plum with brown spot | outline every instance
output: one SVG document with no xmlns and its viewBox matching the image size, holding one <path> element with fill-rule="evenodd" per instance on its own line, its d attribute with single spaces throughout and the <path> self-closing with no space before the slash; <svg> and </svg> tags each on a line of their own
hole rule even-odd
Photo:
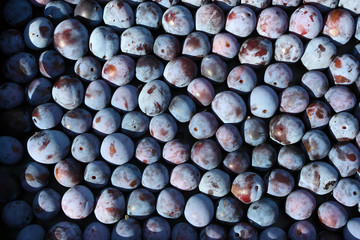
<svg viewBox="0 0 360 240">
<path fill-rule="evenodd" d="M 27 25 L 24 31 L 24 41 L 27 47 L 31 49 L 32 50 L 39 50 L 47 48 L 52 42 L 53 40 L 54 27 L 50 20 L 44 17 L 39 17 L 31 20 Z"/>
<path fill-rule="evenodd" d="M 183 46 L 182 50 L 182 54 L 198 59 L 202 58 L 210 53 L 211 48 L 211 44 L 210 43 L 209 38 L 205 33 L 201 32 L 193 32 L 186 36 Z"/>
<path fill-rule="evenodd" d="M 319 10 L 315 7 L 311 5 L 302 5 L 293 12 L 290 18 L 289 27 L 289 31 L 307 39 L 312 39 L 314 38 L 320 33 L 323 26 L 323 19 L 321 14 Z"/>
<path fill-rule="evenodd" d="M 267 185 L 267 193 L 273 196 L 278 197 L 282 197 L 286 196 L 291 192 L 295 185 L 295 181 L 293 177 L 288 171 L 281 169 L 274 169 L 267 175 L 265 181 Z"/>
<path fill-rule="evenodd" d="M 153 37 L 150 31 L 143 27 L 138 26 L 134 26 L 125 30 L 121 35 L 120 47 L 122 52 L 126 54 L 137 56 L 141 56 L 149 54 L 152 50 L 153 42 L 154 42 Z"/>
<path fill-rule="evenodd" d="M 293 74 L 291 68 L 285 63 L 276 63 L 269 65 L 266 69 L 264 75 L 264 82 L 269 85 L 279 89 L 283 89 L 288 88 L 291 83 L 293 80 Z"/>
<path fill-rule="evenodd" d="M 296 35 L 292 34 L 284 34 L 279 37 L 276 40 L 274 48 L 274 57 L 276 61 L 279 61 L 289 63 L 296 63 L 302 56 L 304 51 L 304 47 L 302 41 Z"/>
<path fill-rule="evenodd" d="M 210 139 L 206 139 L 204 140 L 200 140 L 194 143 L 191 150 L 191 160 L 201 168 L 206 170 L 210 170 L 215 168 L 220 164 L 221 160 L 221 151 L 217 143 L 214 141 Z"/>
<path fill-rule="evenodd" d="M 261 177 L 256 173 L 252 172 L 244 172 L 240 174 L 234 179 L 234 180 L 232 184 L 231 191 L 233 195 L 243 203 L 247 204 L 258 201 L 262 196 L 265 189 L 265 184 Z"/>
<path fill-rule="evenodd" d="M 249 38 L 245 41 L 243 43 L 240 48 L 238 55 L 241 64 L 248 64 L 255 67 L 259 68 L 263 66 L 268 65 L 273 56 L 273 50 L 272 43 L 269 39 L 262 37 L 255 37 L 253 38 Z"/>
<path fill-rule="evenodd" d="M 94 213 L 97 220 L 105 224 L 112 224 L 117 222 L 121 219 L 124 214 L 125 210 L 125 200 L 124 196 L 121 191 L 118 190 L 114 188 L 110 187 L 111 188 L 106 188 L 101 191 L 99 196 L 97 199 L 96 205 L 94 209 Z"/>
<path fill-rule="evenodd" d="M 342 45 L 347 43 L 350 40 L 354 33 L 355 27 L 355 23 L 354 19 L 351 14 L 347 10 L 343 9 L 335 9 L 331 11 L 330 11 L 324 20 L 325 20 L 324 27 L 322 32 L 323 34 L 328 36 L 334 41 L 338 44 Z"/>
<path fill-rule="evenodd" d="M 152 80 L 144 85 L 139 95 L 138 100 L 139 107 L 142 112 L 149 116 L 155 116 L 161 114 L 168 108 L 171 98 L 171 94 L 169 86 L 163 81 L 159 80 Z"/>
<path fill-rule="evenodd" d="M 162 164 L 160 163 L 154 163 L 147 166 L 146 166 L 143 172 L 141 182 L 142 186 L 152 191 L 159 191 L 165 188 L 165 187 L 169 182 L 169 176 L 167 168 Z"/>
<path fill-rule="evenodd" d="M 217 54 L 223 57 L 228 60 L 232 59 L 236 56 L 238 51 L 239 51 L 240 45 L 238 41 L 235 36 L 230 33 L 219 33 L 214 36 L 212 46 L 212 52 Z"/>
<path fill-rule="evenodd" d="M 164 60 L 169 61 L 173 59 L 178 56 L 181 53 L 182 49 L 181 44 L 179 40 L 176 36 L 169 34 L 161 34 L 155 39 L 153 49 L 154 54 Z"/>
<path fill-rule="evenodd" d="M 47 185 L 50 179 L 50 173 L 47 167 L 36 162 L 31 162 L 27 164 L 26 164 L 23 169 L 20 176 L 20 182 L 23 189 L 28 192 L 34 192 L 38 191 L 43 188 Z"/>
<path fill-rule="evenodd" d="M 112 164 L 119 165 L 126 163 L 134 156 L 134 151 L 135 149 L 133 141 L 127 136 L 125 134 L 119 133 L 113 133 L 111 134 L 106 136 L 103 140 L 100 149 L 101 156 L 107 161 Z"/>
<path fill-rule="evenodd" d="M 155 210 L 156 202 L 156 200 L 153 194 L 147 190 L 142 188 L 139 188 L 132 191 L 128 199 L 127 206 L 127 214 L 131 217 L 133 217 L 139 219 L 144 219 L 151 215 Z"/>
<path fill-rule="evenodd" d="M 236 6 L 232 8 L 228 14 L 226 19 L 225 30 L 233 34 L 238 37 L 246 37 L 250 35 L 255 29 L 256 25 L 256 16 L 253 10 L 245 5 L 240 5 L 242 6 Z"/>
<path fill-rule="evenodd" d="M 135 63 L 133 59 L 129 56 L 127 55 L 115 55 L 106 61 L 102 69 L 102 78 L 108 81 L 111 86 L 122 86 L 128 83 L 133 79 L 135 72 Z"/>
<path fill-rule="evenodd" d="M 72 60 L 76 60 L 85 55 L 88 51 L 88 44 L 89 34 L 87 29 L 79 20 L 75 19 L 66 19 L 57 25 L 54 31 L 54 45 L 57 51 L 66 58 Z"/>
<path fill-rule="evenodd" d="M 345 112 L 341 112 L 334 115 L 330 118 L 329 124 L 329 128 L 333 137 L 338 141 L 341 142 L 345 142 L 353 140 L 359 132 L 359 123 L 358 119 L 354 117 L 351 113 Z"/>
<path fill-rule="evenodd" d="M 111 174 L 111 170 L 109 166 L 104 161 L 100 160 L 96 160 L 91 162 L 86 165 L 84 173 L 84 179 L 87 185 L 95 189 L 103 188 L 108 184 Z"/>
<path fill-rule="evenodd" d="M 231 123 L 235 124 L 239 123 L 244 120 L 246 113 L 246 106 L 244 101 L 241 96 L 234 92 L 230 91 L 222 91 L 215 95 L 215 96 L 211 104 L 212 109 L 213 111 L 220 119 L 223 123 Z M 228 106 L 226 108 L 222 107 L 224 106 Z"/>
<path fill-rule="evenodd" d="M 319 195 L 324 195 L 329 193 L 333 190 L 338 179 L 338 174 L 335 168 L 328 163 L 321 161 L 316 161 L 308 164 L 304 166 L 301 170 L 298 185 L 303 188 L 310 190 L 315 193 Z"/>
<path fill-rule="evenodd" d="M 309 70 L 322 70 L 328 68 L 332 62 L 335 57 L 336 57 L 337 49 L 336 47 L 329 38 L 322 36 L 320 37 L 316 37 L 309 41 L 301 58 L 301 61 L 304 66 Z"/>
<path fill-rule="evenodd" d="M 215 116 L 210 112 L 199 112 L 194 115 L 191 119 L 188 126 L 190 134 L 195 138 L 198 139 L 206 139 L 211 137 L 215 134 L 218 129 L 218 122 Z"/>
<path fill-rule="evenodd" d="M 122 190 L 123 191 L 128 191 L 136 188 L 140 185 L 142 173 L 140 172 L 139 168 L 134 165 L 130 163 L 127 163 L 117 167 L 112 173 L 111 178 L 111 184 L 116 187 Z"/>
<path fill-rule="evenodd" d="M 329 153 L 329 159 L 334 165 L 338 170 L 342 178 L 343 177 L 348 177 L 353 175 L 357 173 L 357 172 L 360 167 L 360 153 L 358 149 L 355 145 L 350 142 L 348 142 L 340 143 L 342 142 L 335 144 L 332 148 Z"/>
<path fill-rule="evenodd" d="M 306 118 L 311 128 L 320 128 L 325 126 L 329 123 L 331 115 L 331 111 L 329 106 L 325 103 L 321 101 L 315 101 L 311 103 L 310 103 L 306 109 L 305 111 L 306 113 Z"/>
<path fill-rule="evenodd" d="M 269 125 L 269 134 L 271 139 L 278 143 L 282 145 L 286 145 L 293 144 L 301 140 L 301 139 L 305 132 L 305 127 L 302 121 L 297 117 L 293 116 L 289 114 L 281 114 L 272 118 Z"/>
<path fill-rule="evenodd" d="M 199 184 L 199 191 L 212 197 L 219 198 L 219 197 L 223 197 L 229 193 L 231 184 L 229 174 L 219 169 L 213 169 L 208 171 L 203 175 Z"/>
<path fill-rule="evenodd" d="M 164 188 L 159 194 L 157 200 L 156 210 L 162 217 L 172 219 L 176 219 L 180 217 L 183 213 L 185 206 L 185 199 L 182 193 L 179 191 L 173 188 Z"/>
<path fill-rule="evenodd" d="M 257 78 L 256 74 L 254 70 L 248 66 L 244 65 L 239 65 L 241 66 L 237 66 L 231 70 L 227 77 L 227 85 L 230 89 L 240 93 L 245 93 L 245 94 L 250 92 L 253 90 L 257 83 Z"/>
<path fill-rule="evenodd" d="M 344 178 L 339 180 L 333 191 L 333 197 L 340 203 L 345 206 L 350 207 L 356 206 L 357 204 L 360 200 L 360 183 L 358 180 L 350 178 Z"/>
<path fill-rule="evenodd" d="M 36 133 L 28 139 L 27 144 L 27 150 L 30 156 L 36 161 L 40 163 L 47 164 L 52 164 L 56 163 L 62 159 L 66 157 L 70 149 L 70 141 L 68 137 L 64 133 L 57 130 L 43 130 L 42 132 Z"/>
<path fill-rule="evenodd" d="M 307 153 L 309 158 L 311 161 L 318 160 L 325 158 L 328 154 L 331 148 L 331 144 L 329 139 L 325 133 L 323 131 L 319 130 L 309 130 L 309 131 L 305 133 L 302 139 L 302 142 L 305 149 Z"/>
<path fill-rule="evenodd" d="M 83 174 L 80 163 L 74 159 L 72 158 L 65 158 L 57 163 L 54 168 L 54 174 L 55 178 L 59 184 L 68 188 L 73 187 L 81 182 L 83 178 Z"/>
<path fill-rule="evenodd" d="M 164 13 L 162 19 L 162 25 L 165 31 L 166 32 L 175 35 L 181 36 L 185 36 L 189 34 L 193 31 L 194 27 L 194 20 L 192 15 L 188 8 L 187 8 L 183 6 L 179 5 L 177 6 L 173 6 L 167 9 Z"/>
<path fill-rule="evenodd" d="M 360 73 L 360 66 L 359 62 L 355 57 L 350 54 L 342 54 L 344 55 L 337 56 L 333 61 L 329 67 L 330 72 L 333 80 L 336 85 L 350 85 L 355 82 L 358 78 Z"/>
<path fill-rule="evenodd" d="M 134 85 L 128 84 L 127 84 L 122 86 L 118 87 L 112 95 L 111 100 L 111 105 L 118 110 L 122 112 L 130 112 L 134 110 L 138 105 L 138 98 L 139 94 L 137 89 Z M 108 95 L 111 96 L 111 94 Z"/>
<path fill-rule="evenodd" d="M 273 39 L 276 39 L 287 31 L 288 27 L 288 17 L 285 11 L 278 7 L 270 7 L 261 11 L 261 12 L 258 17 L 257 28 L 256 28 L 259 35 Z"/>
</svg>

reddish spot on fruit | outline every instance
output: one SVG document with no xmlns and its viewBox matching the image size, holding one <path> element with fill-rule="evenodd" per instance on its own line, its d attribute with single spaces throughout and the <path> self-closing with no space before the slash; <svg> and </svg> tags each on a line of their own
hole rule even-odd
<svg viewBox="0 0 360 240">
<path fill-rule="evenodd" d="M 350 82 L 349 79 L 348 79 L 345 77 L 341 75 L 335 75 L 334 78 L 337 84 L 338 83 L 343 83 Z"/>
<path fill-rule="evenodd" d="M 259 56 L 263 56 L 267 54 L 267 50 L 264 48 L 260 49 L 260 50 L 256 52 L 255 56 L 258 57 Z"/>
<path fill-rule="evenodd" d="M 97 123 L 99 123 L 101 121 L 101 117 L 97 117 L 95 121 Z"/>
<path fill-rule="evenodd" d="M 137 180 L 133 180 L 132 182 L 131 180 L 130 187 L 135 187 L 137 184 Z"/>
<path fill-rule="evenodd" d="M 42 144 L 38 150 L 40 152 L 46 148 L 50 142 L 51 141 L 47 138 L 44 139 Z"/>
<path fill-rule="evenodd" d="M 114 65 L 110 64 L 106 66 L 104 70 L 104 74 L 111 77 L 112 75 L 113 77 L 116 73 L 116 67 Z"/>
<path fill-rule="evenodd" d="M 146 201 L 151 199 L 151 196 L 147 194 L 141 194 L 139 197 L 140 200 L 142 201 Z"/>
<path fill-rule="evenodd" d="M 116 152 L 116 150 L 113 142 L 110 146 L 109 150 L 110 152 L 110 157 L 114 157 L 113 156 Z"/>
<path fill-rule="evenodd" d="M 342 67 L 342 63 L 340 59 L 338 57 L 334 62 L 334 66 L 337 68 L 341 68 Z"/>
<path fill-rule="evenodd" d="M 169 23 L 170 22 L 175 22 L 176 17 L 176 13 L 174 12 L 168 12 L 165 16 L 165 18 L 164 16 L 165 21 Z"/>
<path fill-rule="evenodd" d="M 28 173 L 24 175 L 26 176 L 25 177 L 26 181 L 34 181 L 35 179 L 33 175 Z"/>
<path fill-rule="evenodd" d="M 229 20 L 233 19 L 237 16 L 236 15 L 233 11 L 228 17 Z"/>
<path fill-rule="evenodd" d="M 346 157 L 351 161 L 356 161 L 356 159 L 357 159 L 355 154 L 346 154 Z"/>
<path fill-rule="evenodd" d="M 153 86 L 146 92 L 149 94 L 153 93 L 153 92 L 156 88 L 155 84 L 154 86 Z"/>
</svg>

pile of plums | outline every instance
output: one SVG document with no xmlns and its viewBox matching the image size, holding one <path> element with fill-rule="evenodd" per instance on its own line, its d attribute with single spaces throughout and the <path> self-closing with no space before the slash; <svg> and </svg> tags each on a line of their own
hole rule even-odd
<svg viewBox="0 0 360 240">
<path fill-rule="evenodd" d="M 0 239 L 59 240 L 184 239 L 258 239 L 262 240 L 307 239 L 360 239 L 360 42 L 360 0 L 44 0 L 1 0 L 0 38 L 1 66 L 0 95 Z"/>
</svg>

